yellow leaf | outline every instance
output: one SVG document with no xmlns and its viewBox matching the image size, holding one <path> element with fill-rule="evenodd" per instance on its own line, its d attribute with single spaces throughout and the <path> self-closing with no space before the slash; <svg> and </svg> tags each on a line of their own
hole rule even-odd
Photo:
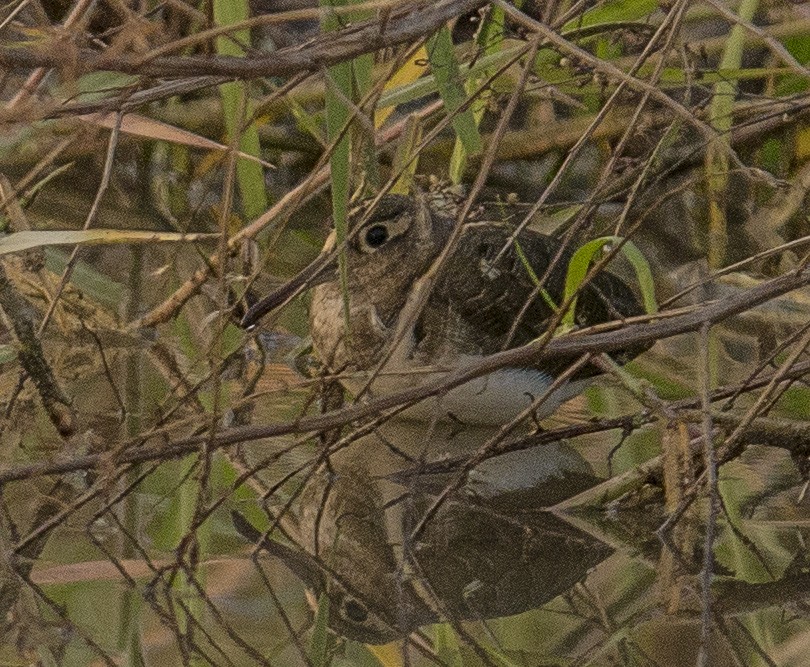
<svg viewBox="0 0 810 667">
<path fill-rule="evenodd" d="M 384 90 L 387 90 L 408 84 L 413 82 L 420 78 L 427 70 L 428 56 L 426 48 L 422 45 L 409 59 L 405 64 L 392 75 L 385 85 Z M 379 128 L 387 119 L 394 110 L 394 107 L 388 107 L 375 112 L 375 127 Z"/>
<path fill-rule="evenodd" d="M 395 641 L 384 645 L 365 645 L 369 650 L 377 659 L 383 667 L 403 667 L 402 649 L 402 641 Z"/>
<path fill-rule="evenodd" d="M 804 161 L 810 158 L 810 128 L 805 128 L 797 130 L 795 141 L 795 158 L 799 161 Z"/>
</svg>

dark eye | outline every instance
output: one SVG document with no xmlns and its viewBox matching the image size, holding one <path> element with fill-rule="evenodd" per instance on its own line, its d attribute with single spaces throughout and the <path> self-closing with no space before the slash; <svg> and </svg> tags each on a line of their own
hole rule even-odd
<svg viewBox="0 0 810 667">
<path fill-rule="evenodd" d="M 384 244 L 389 238 L 389 233 L 387 227 L 383 225 L 378 224 L 370 227 L 365 233 L 365 241 L 368 246 L 372 248 L 378 248 Z"/>
<path fill-rule="evenodd" d="M 344 606 L 344 611 L 346 618 L 356 623 L 364 623 L 368 618 L 368 611 L 362 604 L 354 600 L 347 600 Z"/>
</svg>

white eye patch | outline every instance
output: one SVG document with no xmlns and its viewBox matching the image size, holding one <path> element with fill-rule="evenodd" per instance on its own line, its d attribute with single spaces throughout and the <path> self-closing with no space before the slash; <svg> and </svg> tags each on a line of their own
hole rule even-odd
<svg viewBox="0 0 810 667">
<path fill-rule="evenodd" d="M 357 240 L 358 248 L 365 253 L 372 253 L 378 250 L 391 240 L 403 235 L 409 228 L 411 223 L 411 217 L 406 213 L 395 218 L 384 220 L 376 220 L 366 223 L 358 233 Z"/>
</svg>

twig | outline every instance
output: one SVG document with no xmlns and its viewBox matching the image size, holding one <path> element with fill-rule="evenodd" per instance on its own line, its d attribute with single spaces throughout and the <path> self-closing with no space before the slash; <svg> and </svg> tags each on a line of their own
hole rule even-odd
<svg viewBox="0 0 810 667">
<path fill-rule="evenodd" d="M 118 144 L 123 117 L 121 113 L 116 115 L 115 123 L 111 132 L 101 181 L 90 209 L 83 225 L 82 230 L 88 230 L 97 217 L 101 201 L 109 185 L 113 164 L 113 160 Z M 78 260 L 82 245 L 76 245 L 73 249 L 47 310 L 41 322 L 37 333 L 38 337 L 42 336 L 48 324 Z"/>
<path fill-rule="evenodd" d="M 508 366 L 521 367 L 552 359 L 575 358 L 585 353 L 607 352 L 700 329 L 706 323 L 716 323 L 753 308 L 778 296 L 810 284 L 810 269 L 799 269 L 720 302 L 704 304 L 701 308 L 657 322 L 630 324 L 616 331 L 594 334 L 565 335 L 547 342 L 534 343 L 491 355 L 474 364 L 422 385 L 377 398 L 365 404 L 358 404 L 333 412 L 276 424 L 243 426 L 221 432 L 209 443 L 213 449 L 234 444 L 294 433 L 318 432 L 379 415 L 382 411 L 436 395 Z M 0 471 L 0 484 L 34 476 L 93 468 L 110 459 L 109 455 L 88 455 L 61 461 L 30 464 Z M 118 463 L 137 462 L 181 456 L 197 450 L 207 436 L 197 436 L 154 446 L 143 446 L 143 438 L 137 442 L 138 446 L 124 450 L 116 459 Z M 719 423 L 722 415 L 714 418 Z"/>
<path fill-rule="evenodd" d="M 292 76 L 304 72 L 317 72 L 336 63 L 347 61 L 358 56 L 418 39 L 435 31 L 454 17 L 473 11 L 485 4 L 485 0 L 442 0 L 438 2 L 400 2 L 384 24 L 374 19 L 352 25 L 346 28 L 316 37 L 306 44 L 283 48 L 259 57 L 207 56 L 159 57 L 146 61 L 139 55 L 113 55 L 82 49 L 77 52 L 72 63 L 78 73 L 106 70 L 156 77 L 162 79 L 205 75 L 244 79 Z M 48 46 L 36 48 L 0 49 L 0 67 L 8 69 L 36 67 L 59 67 L 64 65 L 65 53 L 61 50 Z"/>
<path fill-rule="evenodd" d="M 702 440 L 704 456 L 704 464 L 709 492 L 709 514 L 704 535 L 703 554 L 703 565 L 700 579 L 701 583 L 701 639 L 698 656 L 698 667 L 706 667 L 709 659 L 709 644 L 712 626 L 713 607 L 713 597 L 711 589 L 714 567 L 714 543 L 716 535 L 720 500 L 718 484 L 718 462 L 713 439 L 713 424 L 709 398 L 711 387 L 710 331 L 711 327 L 708 323 L 702 326 L 700 332 L 700 361 L 699 374 L 701 382 L 700 386 L 701 408 Z"/>
<path fill-rule="evenodd" d="M 2 264 L 0 264 L 0 307 L 10 321 L 19 345 L 18 352 L 20 363 L 24 370 L 32 380 L 40 396 L 43 405 L 51 421 L 62 436 L 66 437 L 74 434 L 76 430 L 75 416 L 71 407 L 69 399 L 59 385 L 53 372 L 46 359 L 38 337 L 36 323 L 37 311 L 16 289 L 7 276 Z"/>
</svg>

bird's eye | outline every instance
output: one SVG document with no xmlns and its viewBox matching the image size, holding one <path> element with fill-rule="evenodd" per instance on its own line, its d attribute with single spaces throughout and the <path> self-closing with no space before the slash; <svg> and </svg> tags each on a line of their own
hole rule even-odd
<svg viewBox="0 0 810 667">
<path fill-rule="evenodd" d="M 344 605 L 344 611 L 345 617 L 356 623 L 364 623 L 368 618 L 368 612 L 365 606 L 355 600 L 347 600 Z"/>
<path fill-rule="evenodd" d="M 383 245 L 389 238 L 388 228 L 384 225 L 380 224 L 375 224 L 365 231 L 365 241 L 368 246 L 375 249 Z"/>
</svg>

